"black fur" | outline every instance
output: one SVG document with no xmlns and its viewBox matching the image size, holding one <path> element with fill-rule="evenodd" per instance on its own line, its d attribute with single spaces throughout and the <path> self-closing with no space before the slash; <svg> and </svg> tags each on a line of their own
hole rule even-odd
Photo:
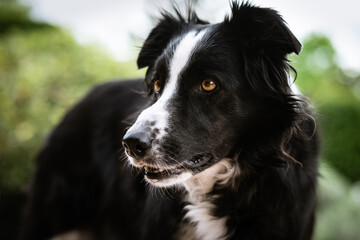
<svg viewBox="0 0 360 240">
<path fill-rule="evenodd" d="M 208 164 L 196 169 L 194 173 L 200 172 L 224 158 L 235 158 L 241 173 L 226 184 L 216 183 L 207 197 L 216 206 L 211 214 L 216 217 L 228 217 L 226 239 L 310 239 L 313 230 L 314 218 L 318 144 L 315 121 L 304 97 L 295 96 L 289 86 L 288 75 L 292 68 L 288 65 L 287 54 L 300 52 L 301 46 L 277 12 L 271 9 L 255 7 L 247 3 L 232 3 L 232 14 L 221 23 L 211 25 L 201 20 L 191 10 L 188 17 L 183 17 L 177 11 L 176 16 L 166 13 L 144 43 L 137 62 L 139 67 L 148 67 L 145 83 L 141 80 L 114 82 L 96 87 L 89 95 L 70 111 L 49 137 L 37 158 L 37 168 L 32 185 L 21 239 L 45 239 L 72 230 L 85 231 L 95 239 L 173 239 L 183 220 L 186 191 L 181 188 L 169 188 L 162 192 L 155 188 L 146 186 L 143 172 L 134 168 L 124 167 L 127 163 L 121 143 L 124 135 L 141 111 L 147 108 L 161 96 L 153 92 L 154 80 L 163 79 L 162 84 L 166 85 L 169 73 L 169 62 L 180 37 L 190 31 L 199 31 L 208 27 L 207 40 L 200 43 L 188 66 L 179 79 L 179 90 L 172 100 L 169 109 L 171 116 L 169 133 L 163 141 L 161 150 L 170 159 L 176 158 L 182 161 L 200 152 L 208 151 L 214 156 Z M 205 77 L 215 79 L 219 86 L 214 92 L 207 94 L 196 92 L 197 87 Z M 168 160 L 167 165 L 176 164 Z M 147 96 L 138 94 L 148 92 Z"/>
</svg>

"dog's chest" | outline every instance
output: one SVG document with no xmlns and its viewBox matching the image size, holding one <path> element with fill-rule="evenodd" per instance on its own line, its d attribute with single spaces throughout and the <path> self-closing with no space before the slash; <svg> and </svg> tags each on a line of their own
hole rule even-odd
<svg viewBox="0 0 360 240">
<path fill-rule="evenodd" d="M 227 218 L 225 217 L 217 217 L 211 214 L 215 206 L 209 202 L 200 202 L 195 204 L 190 204 L 185 207 L 187 211 L 182 222 L 179 227 L 175 235 L 174 239 L 179 240 L 220 240 L 224 239 L 227 234 L 226 222 Z"/>
<path fill-rule="evenodd" d="M 186 212 L 183 220 L 175 236 L 175 239 L 182 240 L 188 239 L 189 240 L 225 240 L 228 232 L 226 224 L 228 216 L 220 217 L 214 215 L 216 207 L 213 201 L 220 196 L 212 195 L 210 193 L 215 183 L 225 184 L 222 181 L 226 181 L 236 174 L 234 166 L 225 161 L 217 164 L 193 178 L 188 180 L 185 184 L 185 187 L 187 191 L 187 195 L 184 201 L 188 204 L 183 208 Z"/>
<path fill-rule="evenodd" d="M 179 238 L 181 239 L 212 240 L 220 240 L 224 239 L 227 234 L 227 229 L 226 225 L 227 217 L 219 217 L 212 215 L 215 207 L 211 202 L 205 201 L 200 201 L 187 205 L 185 208 L 187 211 L 184 218 L 185 222 L 182 231 L 185 237 L 187 234 L 187 238 Z"/>
</svg>

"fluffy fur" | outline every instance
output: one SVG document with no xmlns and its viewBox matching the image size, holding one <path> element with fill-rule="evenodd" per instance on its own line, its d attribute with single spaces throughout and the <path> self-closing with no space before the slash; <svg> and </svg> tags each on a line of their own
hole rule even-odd
<svg viewBox="0 0 360 240">
<path fill-rule="evenodd" d="M 145 79 L 107 83 L 97 87 L 70 111 L 49 137 L 37 158 L 37 168 L 29 195 L 29 201 L 22 235 L 22 239 L 65 239 L 69 234 L 79 239 L 303 239 L 310 239 L 313 230 L 314 218 L 318 144 L 315 121 L 305 99 L 289 79 L 292 68 L 288 63 L 287 54 L 300 52 L 301 45 L 275 10 L 253 6 L 248 3 L 240 4 L 233 2 L 232 14 L 221 23 L 211 24 L 199 19 L 192 10 L 184 18 L 178 11 L 173 15 L 165 12 L 144 43 L 137 61 L 139 68 L 148 67 Z M 217 86 L 208 92 L 201 88 L 202 80 L 212 80 Z"/>
</svg>

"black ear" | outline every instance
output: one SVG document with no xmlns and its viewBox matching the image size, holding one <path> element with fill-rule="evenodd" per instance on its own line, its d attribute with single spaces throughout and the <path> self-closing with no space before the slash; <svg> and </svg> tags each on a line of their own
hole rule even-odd
<svg viewBox="0 0 360 240">
<path fill-rule="evenodd" d="M 232 29 L 236 29 L 237 34 L 250 45 L 262 51 L 269 52 L 274 52 L 284 55 L 295 52 L 293 53 L 299 54 L 301 50 L 301 44 L 289 29 L 280 15 L 274 10 L 267 8 L 262 8 L 254 6 L 247 2 L 240 4 L 234 1 L 232 4 L 232 17 L 225 19 L 225 23 L 231 26 Z"/>
<path fill-rule="evenodd" d="M 240 4 L 235 1 L 232 4 L 232 15 L 224 19 L 223 28 L 226 39 L 230 39 L 232 45 L 239 55 L 244 76 L 250 88 L 256 93 L 283 101 L 291 94 L 288 78 L 289 71 L 294 69 L 288 64 L 287 55 L 293 52 L 297 54 L 301 51 L 301 44 L 291 32 L 280 15 L 275 10 L 253 6 L 247 2 Z"/>
<path fill-rule="evenodd" d="M 186 18 L 182 16 L 179 10 L 174 7 L 175 14 L 173 15 L 170 13 L 165 11 L 162 13 L 162 17 L 157 25 L 150 33 L 148 37 L 145 41 L 142 47 L 138 57 L 137 62 L 138 68 L 141 68 L 149 66 L 161 55 L 163 51 L 170 42 L 172 38 L 181 33 L 188 26 L 192 24 L 206 24 L 207 22 L 200 20 L 190 6 L 189 6 Z"/>
</svg>

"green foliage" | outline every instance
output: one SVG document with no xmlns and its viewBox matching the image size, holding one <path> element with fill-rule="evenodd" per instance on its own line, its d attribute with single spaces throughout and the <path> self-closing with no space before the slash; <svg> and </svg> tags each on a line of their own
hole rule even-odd
<svg viewBox="0 0 360 240">
<path fill-rule="evenodd" d="M 59 29 L 53 28 L 45 30 L 21 31 L 13 31 L 0 38 L 0 110 L 1 114 L 0 125 L 0 152 L 1 156 L 0 169 L 0 184 L 10 187 L 20 187 L 25 183 L 31 168 L 34 155 L 46 133 L 58 122 L 65 111 L 87 91 L 94 84 L 107 79 L 130 77 L 137 73 L 135 64 L 120 64 L 112 60 L 94 47 L 79 46 L 68 33 Z"/>
<path fill-rule="evenodd" d="M 3 34 L 13 29 L 30 30 L 37 29 L 52 28 L 52 26 L 48 24 L 41 22 L 37 22 L 29 19 L 28 14 L 29 16 L 29 8 L 22 5 L 16 0 L 0 0 L 0 34 Z"/>
<path fill-rule="evenodd" d="M 52 128 L 57 124 L 68 109 L 83 96 L 93 85 L 107 80 L 128 78 L 143 75 L 143 72 L 137 72 L 135 62 L 129 63 L 118 63 L 105 54 L 97 46 L 80 46 L 69 33 L 55 27 L 40 28 L 35 24 L 33 29 L 17 27 L 13 27 L 0 35 L 0 223 L 10 226 L 0 230 L 0 239 L 13 239 L 19 224 L 21 205 L 24 201 L 24 188 L 28 182 L 33 170 L 35 155 L 41 146 L 43 141 Z M 9 209 L 13 209 L 11 216 Z"/>
<path fill-rule="evenodd" d="M 353 240 L 359 239 L 360 207 L 359 208 L 360 200 L 360 185 L 359 183 L 351 185 L 345 178 L 330 166 L 323 163 L 320 168 L 321 176 L 319 180 L 319 200 L 316 219 L 316 226 L 314 234 L 314 239 L 321 240 L 336 240 L 340 239 Z"/>
<path fill-rule="evenodd" d="M 360 200 L 360 182 L 351 185 L 348 180 L 345 178 L 329 165 L 322 163 L 320 169 L 321 176 L 319 179 L 319 186 L 318 203 L 316 221 L 316 226 L 314 234 L 314 239 L 319 240 L 337 240 L 342 239 L 351 240 L 355 240 L 359 239 L 360 207 L 359 208 Z"/>
<path fill-rule="evenodd" d="M 293 66 L 297 69 L 298 73 L 297 85 L 312 99 L 317 110 L 322 142 L 322 158 L 335 167 L 350 180 L 354 182 L 360 180 L 360 99 L 356 96 L 360 96 L 356 86 L 360 85 L 360 75 L 348 76 L 344 72 L 339 66 L 336 61 L 336 53 L 329 39 L 320 35 L 312 35 L 305 40 L 303 50 L 299 57 L 293 57 Z"/>
<path fill-rule="evenodd" d="M 352 90 L 360 78 L 360 76 L 352 77 L 347 76 L 339 66 L 336 60 L 336 53 L 329 39 L 325 36 L 313 34 L 303 41 L 303 50 L 299 56 L 293 56 L 292 60 L 295 61 L 292 65 L 297 69 L 298 75 L 297 83 L 304 91 L 309 96 L 317 103 L 331 104 L 340 102 L 350 104 L 360 101 L 355 96 Z"/>
<path fill-rule="evenodd" d="M 360 180 L 360 104 L 350 104 L 338 103 L 340 104 L 325 105 L 320 108 L 321 114 L 321 124 L 323 147 L 323 157 L 333 166 L 350 180 L 354 182 Z"/>
</svg>

